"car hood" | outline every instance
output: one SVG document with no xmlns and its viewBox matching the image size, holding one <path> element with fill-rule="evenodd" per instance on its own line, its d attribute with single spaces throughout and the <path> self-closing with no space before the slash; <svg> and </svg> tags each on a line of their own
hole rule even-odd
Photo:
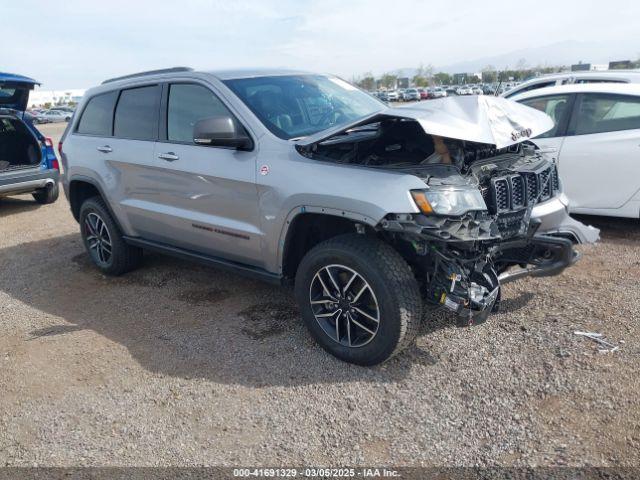
<svg viewBox="0 0 640 480">
<path fill-rule="evenodd" d="M 36 80 L 20 75 L 0 72 L 0 108 L 4 108 L 21 111 L 25 111 L 28 103 L 29 93 L 35 86 L 40 84 Z"/>
<path fill-rule="evenodd" d="M 388 108 L 348 124 L 341 125 L 324 130 L 312 136 L 306 137 L 296 142 L 298 146 L 305 148 L 345 131 L 356 127 L 390 118 L 397 118 L 417 121 L 427 134 L 494 145 L 498 148 L 503 148 L 535 137 L 553 128 L 554 122 L 548 115 L 537 110 L 500 97 L 488 96 L 472 96 L 468 97 L 448 97 L 402 107 Z"/>
</svg>

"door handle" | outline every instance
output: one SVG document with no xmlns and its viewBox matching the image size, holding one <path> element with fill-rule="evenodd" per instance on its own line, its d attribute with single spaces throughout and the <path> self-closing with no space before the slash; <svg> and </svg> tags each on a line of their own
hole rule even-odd
<svg viewBox="0 0 640 480">
<path fill-rule="evenodd" d="M 179 160 L 179 156 L 177 155 L 173 152 L 165 152 L 167 153 L 162 153 L 158 154 L 158 158 L 168 161 L 174 161 Z"/>
<path fill-rule="evenodd" d="M 105 146 L 97 147 L 97 150 L 103 153 L 110 153 L 113 151 L 111 147 L 107 145 L 103 145 Z"/>
</svg>

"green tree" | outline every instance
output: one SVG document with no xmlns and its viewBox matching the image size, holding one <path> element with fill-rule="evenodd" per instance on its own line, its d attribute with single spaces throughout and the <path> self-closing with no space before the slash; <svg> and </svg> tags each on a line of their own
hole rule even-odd
<svg viewBox="0 0 640 480">
<path fill-rule="evenodd" d="M 384 73 L 380 79 L 380 83 L 383 87 L 390 88 L 395 88 L 396 86 L 398 76 L 396 74 L 388 73 Z"/>
<path fill-rule="evenodd" d="M 372 91 L 376 89 L 376 80 L 371 72 L 366 72 L 356 83 L 359 87 L 367 91 Z"/>
<path fill-rule="evenodd" d="M 497 81 L 498 75 L 496 68 L 492 65 L 486 65 L 482 70 L 482 81 L 485 83 L 494 83 Z"/>
<path fill-rule="evenodd" d="M 443 72 L 439 72 L 432 76 L 436 84 L 439 85 L 447 85 L 451 84 L 451 76 L 447 73 Z"/>
</svg>

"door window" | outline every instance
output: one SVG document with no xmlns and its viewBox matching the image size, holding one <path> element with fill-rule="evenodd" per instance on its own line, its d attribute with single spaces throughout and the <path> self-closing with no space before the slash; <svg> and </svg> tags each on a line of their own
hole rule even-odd
<svg viewBox="0 0 640 480">
<path fill-rule="evenodd" d="M 610 94 L 591 93 L 579 95 L 570 124 L 569 133 L 575 135 L 589 134 L 636 129 L 640 129 L 640 97 Z"/>
<path fill-rule="evenodd" d="M 157 131 L 158 113 L 161 88 L 157 85 L 122 90 L 116 108 L 114 123 L 114 136 L 122 138 L 141 140 L 155 140 L 157 136 Z"/>
<path fill-rule="evenodd" d="M 197 121 L 205 118 L 222 115 L 233 116 L 215 94 L 204 86 L 193 84 L 172 84 L 169 91 L 167 121 L 167 140 L 186 143 L 193 143 L 193 130 Z"/>
<path fill-rule="evenodd" d="M 105 136 L 112 136 L 112 130 L 113 112 L 118 94 L 117 90 L 92 97 L 88 102 L 82 114 L 76 132 L 82 134 Z"/>
<path fill-rule="evenodd" d="M 570 95 L 552 95 L 540 97 L 530 98 L 519 101 L 521 103 L 527 106 L 534 108 L 543 112 L 550 116 L 554 122 L 554 127 L 549 131 L 537 137 L 539 138 L 549 138 L 558 136 L 560 127 L 559 127 L 565 116 L 569 103 Z"/>
</svg>

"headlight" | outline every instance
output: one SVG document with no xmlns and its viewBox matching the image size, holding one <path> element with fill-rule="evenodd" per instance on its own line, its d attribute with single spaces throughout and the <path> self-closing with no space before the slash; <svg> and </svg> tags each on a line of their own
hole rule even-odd
<svg viewBox="0 0 640 480">
<path fill-rule="evenodd" d="M 412 190 L 411 193 L 414 200 L 422 213 L 427 214 L 432 214 L 458 216 L 473 210 L 486 210 L 487 206 L 479 190 L 475 189 L 434 189 L 432 190 Z"/>
</svg>

